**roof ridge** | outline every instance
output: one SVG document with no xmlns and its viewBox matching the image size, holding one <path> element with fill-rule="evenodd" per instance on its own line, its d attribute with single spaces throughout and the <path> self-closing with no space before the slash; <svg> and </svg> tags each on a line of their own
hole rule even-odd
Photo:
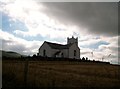
<svg viewBox="0 0 120 89">
<path fill-rule="evenodd" d="M 62 46 L 67 45 L 69 44 L 62 44 L 56 43 L 45 41 L 47 43 L 59 45 L 64 45 Z"/>
<path fill-rule="evenodd" d="M 66 45 L 62 44 L 54 43 L 45 41 L 51 48 L 56 49 L 67 49 L 73 44 L 64 44 Z"/>
</svg>

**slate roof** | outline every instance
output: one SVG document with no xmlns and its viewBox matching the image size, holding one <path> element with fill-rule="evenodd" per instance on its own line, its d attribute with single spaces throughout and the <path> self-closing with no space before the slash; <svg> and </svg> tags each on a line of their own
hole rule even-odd
<svg viewBox="0 0 120 89">
<path fill-rule="evenodd" d="M 44 41 L 52 48 L 55 49 L 67 49 L 73 44 L 67 44 L 65 45 L 54 43 Z"/>
</svg>

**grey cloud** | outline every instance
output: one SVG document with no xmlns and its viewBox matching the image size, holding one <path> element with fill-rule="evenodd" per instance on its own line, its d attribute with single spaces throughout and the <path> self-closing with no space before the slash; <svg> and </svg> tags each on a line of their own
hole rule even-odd
<svg viewBox="0 0 120 89">
<path fill-rule="evenodd" d="M 19 44 L 11 40 L 2 40 L 2 46 L 3 50 L 9 50 L 21 53 L 24 53 L 22 52 L 26 50 L 26 49 L 24 45 L 23 44 Z M 9 45 L 10 44 L 12 45 Z"/>
<path fill-rule="evenodd" d="M 27 46 L 21 43 L 18 43 L 14 41 L 10 40 L 2 40 L 2 50 L 11 51 L 17 52 L 24 55 L 33 55 L 33 52 L 30 51 L 34 48 L 33 47 L 29 48 L 25 47 Z M 25 51 L 26 51 L 26 52 L 25 53 Z"/>
<path fill-rule="evenodd" d="M 44 12 L 50 17 L 55 19 L 59 21 L 64 24 L 73 25 L 77 25 L 78 27 L 87 28 L 88 28 L 88 33 L 109 36 L 113 36 L 118 35 L 118 3 L 116 2 L 85 2 L 48 2 L 44 3 L 39 3 L 41 4 L 46 7 L 45 8 L 43 11 Z"/>
<path fill-rule="evenodd" d="M 81 52 L 81 55 L 84 55 L 92 53 L 87 51 L 85 52 Z"/>
</svg>

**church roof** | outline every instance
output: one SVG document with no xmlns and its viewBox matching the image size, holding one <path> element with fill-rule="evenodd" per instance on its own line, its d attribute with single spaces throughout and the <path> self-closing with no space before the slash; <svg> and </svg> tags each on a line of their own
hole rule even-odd
<svg viewBox="0 0 120 89">
<path fill-rule="evenodd" d="M 55 49 L 67 49 L 73 44 L 66 44 L 66 45 L 54 43 L 44 41 L 52 48 Z"/>
</svg>

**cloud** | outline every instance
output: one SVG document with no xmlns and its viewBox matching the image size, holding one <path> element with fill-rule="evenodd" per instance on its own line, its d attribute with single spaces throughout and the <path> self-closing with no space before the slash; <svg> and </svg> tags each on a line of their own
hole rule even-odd
<svg viewBox="0 0 120 89">
<path fill-rule="evenodd" d="M 100 36 L 102 35 L 109 36 L 114 36 L 118 35 L 118 3 L 116 2 L 110 2 L 104 3 L 106 2 L 101 3 L 97 2 L 84 2 L 86 3 L 80 2 L 47 2 L 45 3 L 37 1 L 29 0 L 20 1 L 22 0 L 16 0 L 13 2 L 6 2 L 2 1 L 1 7 L 3 12 L 6 13 L 15 20 L 17 19 L 25 23 L 26 27 L 27 26 L 29 30 L 28 34 L 30 31 L 39 27 L 44 24 L 44 25 L 49 24 L 48 28 L 49 27 L 56 27 L 56 22 L 61 25 L 59 26 L 57 26 L 58 27 L 59 27 L 62 25 L 64 25 L 64 30 L 66 27 L 70 27 L 68 28 L 75 26 L 79 28 L 79 33 L 80 35 L 88 33 L 93 34 Z M 33 35 L 37 34 L 35 30 L 34 32 Z M 39 32 L 40 32 L 41 29 L 40 29 L 36 31 Z M 68 29 L 66 30 L 71 30 L 69 29 Z M 29 5 L 28 3 L 29 1 Z"/>
<path fill-rule="evenodd" d="M 120 51 L 119 53 L 120 46 L 118 44 L 118 40 L 120 36 L 110 37 L 106 37 L 102 36 L 98 38 L 97 39 L 96 41 L 93 37 L 89 36 L 91 37 L 87 37 L 90 39 L 81 40 L 83 41 L 79 42 L 79 46 L 81 42 L 83 46 L 80 46 L 81 52 L 81 58 L 84 57 L 88 57 L 88 58 L 97 60 L 102 61 L 108 61 L 115 64 L 118 64 L 119 59 Z M 96 48 L 92 49 L 91 48 L 89 45 L 95 46 L 95 44 L 100 42 L 103 41 L 108 43 L 110 44 L 99 44 L 97 50 Z M 88 44 L 84 47 L 83 47 L 85 43 L 90 43 Z M 91 53 L 91 52 L 93 52 L 93 58 Z M 103 57 L 104 60 L 102 60 Z M 91 39 L 90 41 L 88 40 Z"/>
<path fill-rule="evenodd" d="M 35 2 L 36 1 L 31 0 L 29 1 L 29 5 L 27 0 L 23 1 L 21 1 L 17 0 L 11 3 L 7 3 L 6 5 L 6 3 L 2 5 L 3 9 L 2 12 L 7 14 L 11 19 L 12 20 L 16 22 L 16 20 L 18 20 L 26 25 L 24 26 L 29 30 L 27 31 L 21 30 L 21 29 L 13 31 L 16 35 L 22 35 L 23 37 L 27 36 L 31 36 L 36 37 L 34 36 L 41 35 L 43 37 L 48 37 L 52 39 L 59 38 L 65 39 L 66 38 L 73 35 L 74 31 L 78 32 L 77 31 L 77 27 L 75 26 L 67 26 L 63 24 L 58 22 L 58 21 L 53 19 L 46 15 L 48 13 L 44 13 L 42 12 L 45 8 L 42 4 L 40 5 Z M 35 6 L 36 7 L 31 7 L 31 6 Z M 58 35 L 55 35 L 56 34 Z"/>
<path fill-rule="evenodd" d="M 17 31 L 17 33 L 20 32 L 20 34 L 23 34 L 23 36 L 27 35 L 31 35 L 35 36 L 38 34 L 40 34 L 44 36 L 48 36 L 48 33 L 51 38 L 55 38 L 51 31 L 54 31 L 57 35 L 58 33 L 58 39 L 61 35 L 62 38 L 64 35 L 65 37 L 69 36 L 73 35 L 74 31 L 75 33 L 74 27 L 75 27 L 80 31 L 75 31 L 80 35 L 85 35 L 89 33 L 92 34 L 100 36 L 102 35 L 109 36 L 114 36 L 118 35 L 118 21 L 117 23 L 118 17 L 118 8 L 117 3 L 110 3 L 112 2 L 105 3 L 85 2 L 86 3 L 78 2 L 71 2 L 73 3 L 67 2 L 48 2 L 44 3 L 31 0 L 29 1 L 29 5 L 27 0 L 21 1 L 17 0 L 13 2 L 8 4 L 4 4 L 2 5 L 3 9 L 3 12 L 8 14 L 9 16 L 13 18 L 13 20 L 17 19 L 25 23 L 26 27 L 29 29 L 28 32 L 25 32 Z M 59 32 L 58 28 L 59 29 L 65 30 L 60 32 Z M 62 33 L 66 33 L 66 35 L 64 34 Z M 68 32 L 71 31 L 71 33 Z M 30 7 L 33 6 L 35 7 Z"/>
<path fill-rule="evenodd" d="M 87 30 L 84 30 L 91 34 L 103 35 L 108 36 L 114 36 L 118 35 L 118 3 L 116 2 L 112 2 L 104 3 L 106 2 L 101 3 L 95 2 L 84 2 L 86 3 L 78 2 L 48 2 L 50 3 L 46 2 L 48 3 L 42 3 L 42 4 L 47 7 L 44 9 L 44 13 L 47 13 L 48 16 L 57 20 L 67 25 L 68 24 L 75 25 L 83 29 L 79 29 L 80 33 L 84 28 L 85 29 Z M 41 4 L 41 3 L 42 2 L 38 3 Z"/>
<path fill-rule="evenodd" d="M 27 40 L 16 37 L 13 35 L 7 32 L 0 30 L 1 35 L 0 36 L 0 40 L 2 40 L 2 50 L 13 51 L 23 54 L 28 55 L 32 55 L 37 53 L 38 52 L 38 48 L 40 47 L 43 42 L 41 41 L 27 41 Z"/>
</svg>

